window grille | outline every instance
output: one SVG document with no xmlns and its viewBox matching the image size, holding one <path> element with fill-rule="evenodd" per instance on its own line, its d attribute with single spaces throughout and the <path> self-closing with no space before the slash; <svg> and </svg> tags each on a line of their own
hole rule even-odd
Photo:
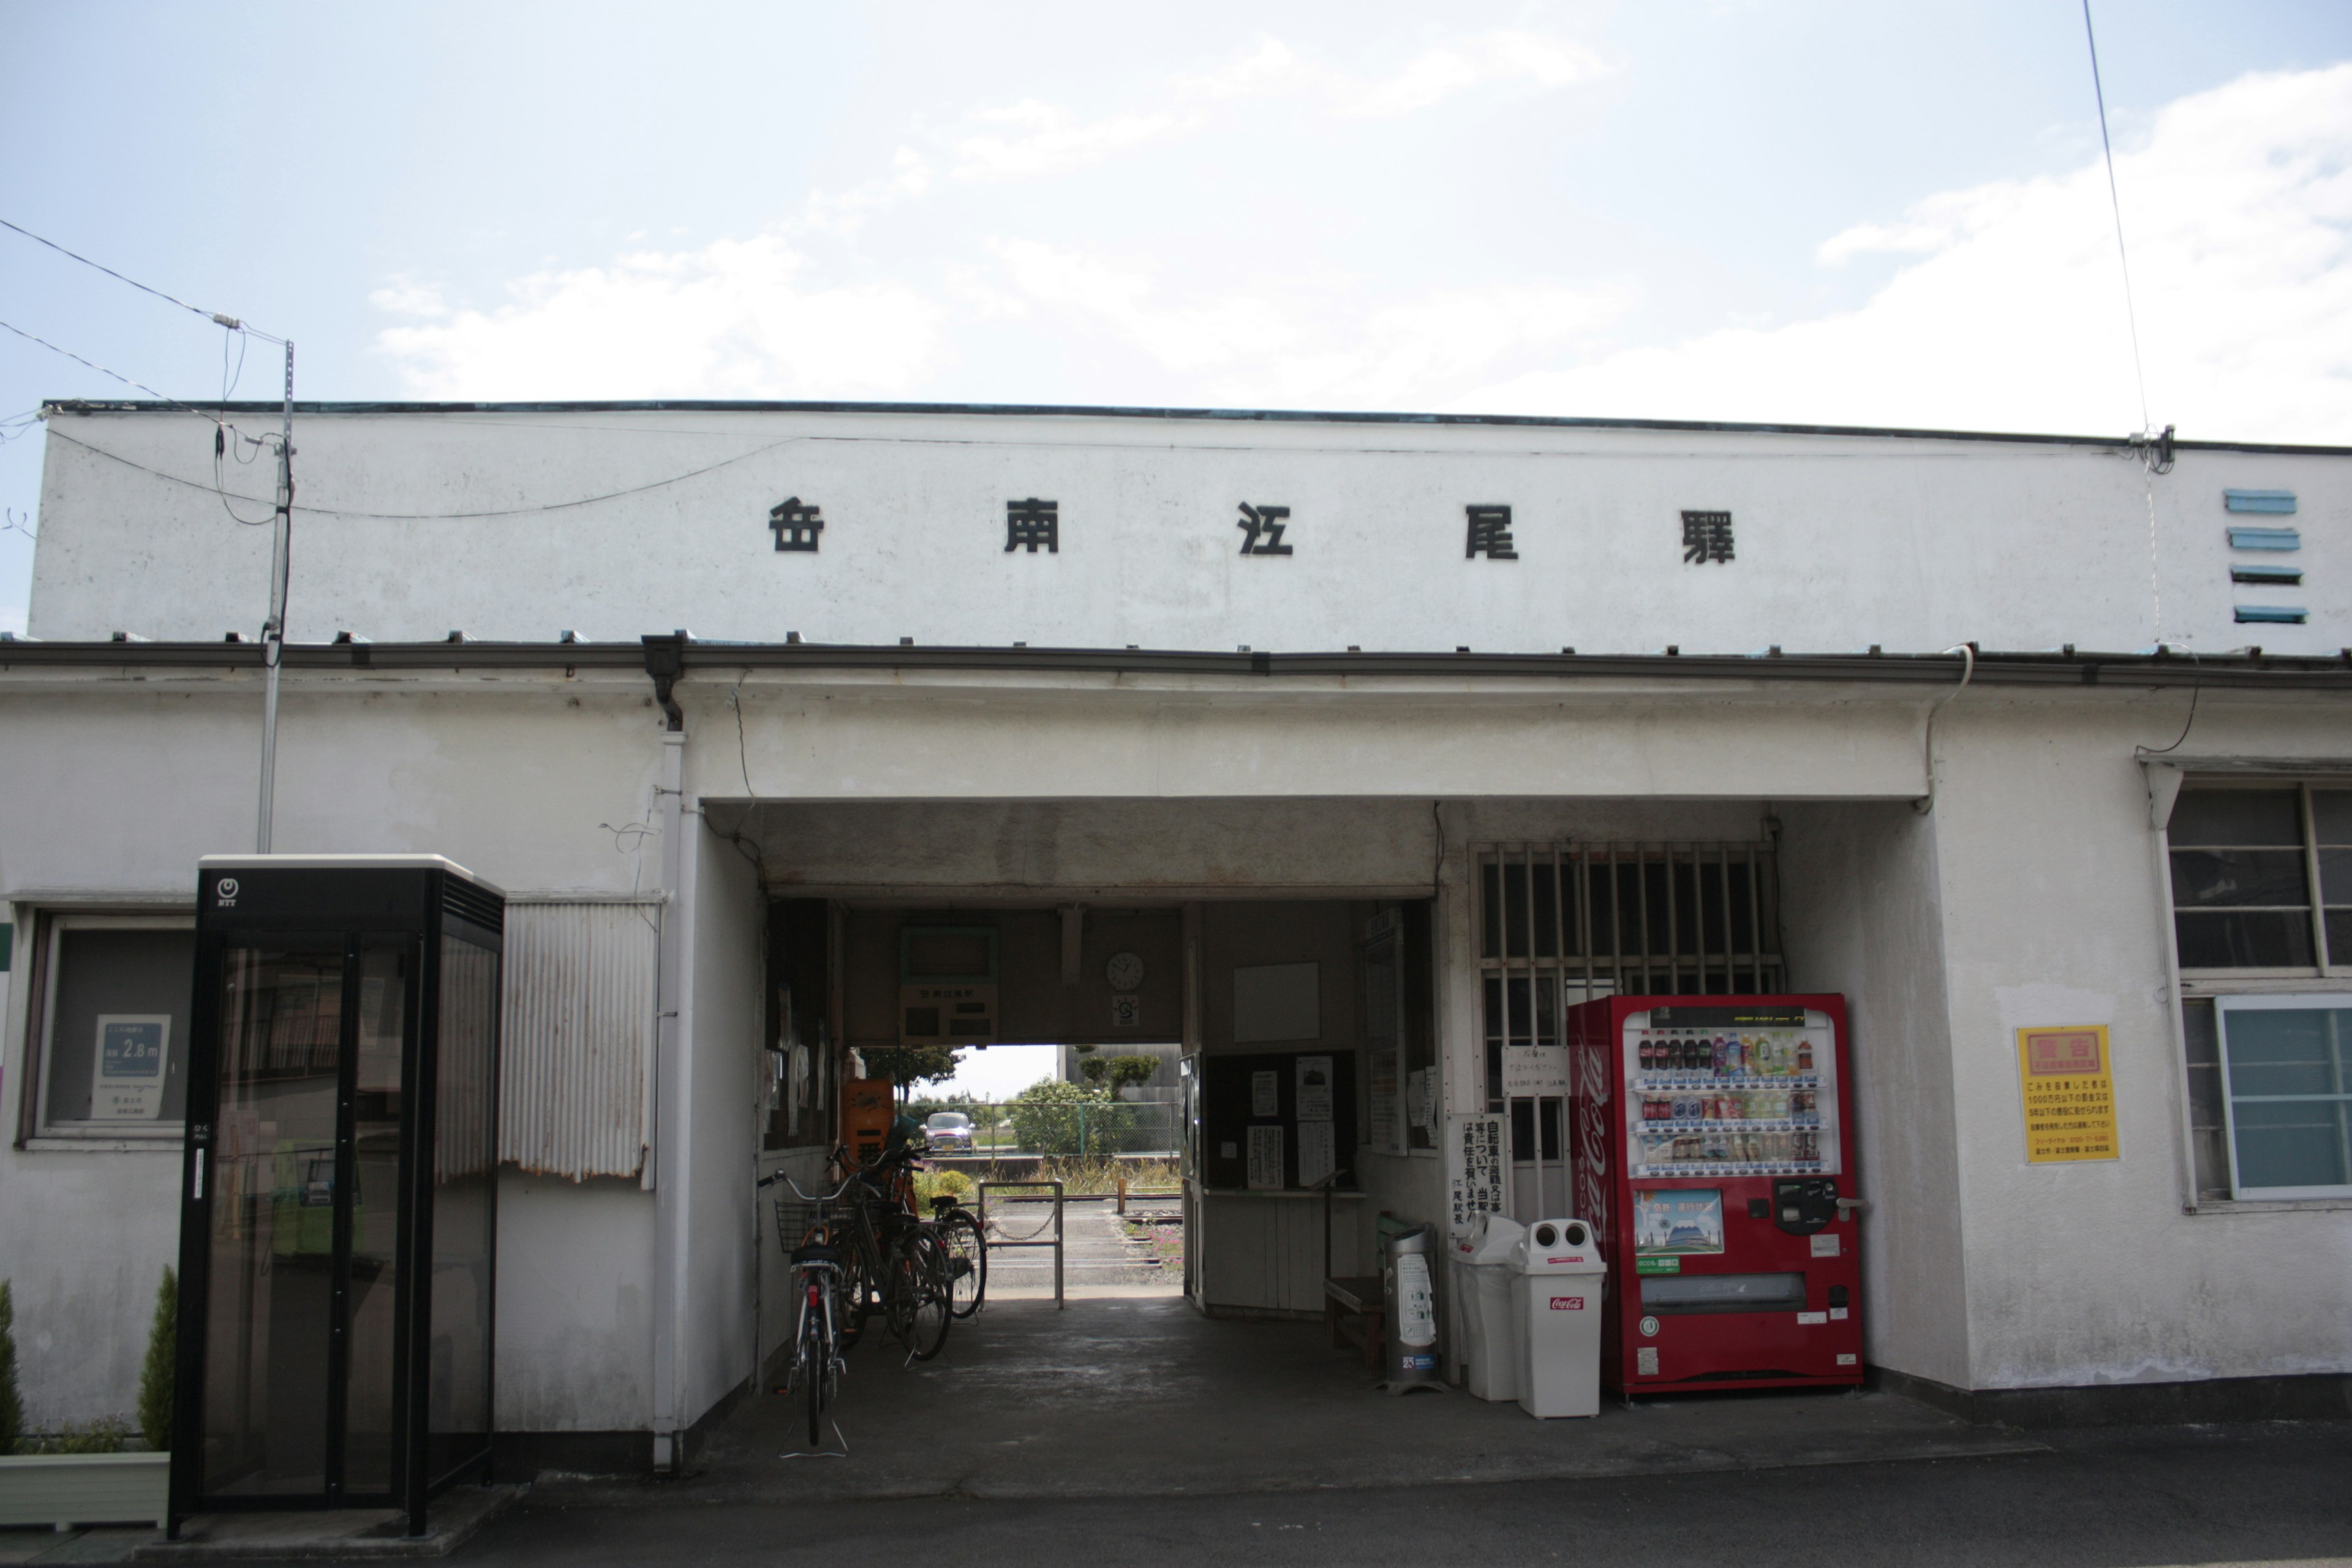
<svg viewBox="0 0 2352 1568">
<path fill-rule="evenodd" d="M 1564 1046 L 1564 1011 L 1578 1002 L 1612 994 L 1772 994 L 1785 989 L 1775 850 L 1769 842 L 1747 843 L 1504 844 L 1478 847 L 1478 942 L 1487 1106 L 1512 1116 L 1514 1159 L 1555 1162 L 1564 1157 L 1559 1101 L 1538 1107 L 1535 1096 L 1506 1105 L 1503 1068 L 1505 1047 Z"/>
</svg>

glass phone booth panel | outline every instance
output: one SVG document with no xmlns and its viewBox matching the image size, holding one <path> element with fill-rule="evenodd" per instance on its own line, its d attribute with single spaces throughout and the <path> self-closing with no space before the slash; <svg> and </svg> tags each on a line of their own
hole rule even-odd
<svg viewBox="0 0 2352 1568">
<path fill-rule="evenodd" d="M 402 1507 L 421 1533 L 429 1496 L 455 1480 L 486 1478 L 491 1441 L 491 1307 L 494 1284 L 496 1079 L 503 895 L 440 858 L 237 857 L 201 862 L 181 1248 L 182 1293 L 172 1489 L 173 1526 L 191 1512 L 271 1508 Z"/>
</svg>

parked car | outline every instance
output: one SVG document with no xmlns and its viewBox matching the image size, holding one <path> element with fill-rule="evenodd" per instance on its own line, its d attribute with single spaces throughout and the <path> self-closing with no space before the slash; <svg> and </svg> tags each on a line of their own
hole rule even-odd
<svg viewBox="0 0 2352 1568">
<path fill-rule="evenodd" d="M 939 1111 L 931 1114 L 925 1122 L 925 1132 L 929 1151 L 934 1153 L 971 1152 L 974 1147 L 973 1125 L 969 1115 L 957 1111 Z"/>
</svg>

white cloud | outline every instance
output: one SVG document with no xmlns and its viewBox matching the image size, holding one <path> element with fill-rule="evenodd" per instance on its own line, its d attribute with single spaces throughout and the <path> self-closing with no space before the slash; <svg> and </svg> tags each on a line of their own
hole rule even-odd
<svg viewBox="0 0 2352 1568">
<path fill-rule="evenodd" d="M 1362 307 L 1360 291 L 1343 279 L 1313 279 L 1281 301 L 1246 291 L 1166 301 L 1156 279 L 1091 257 L 1028 241 L 998 241 L 991 247 L 1033 313 L 1059 317 L 1063 334 L 1080 337 L 1101 328 L 1223 403 L 1369 405 L 1425 403 L 1543 352 L 1561 350 L 1619 318 L 1634 300 L 1629 286 L 1528 287 L 1441 291 L 1400 303 Z"/>
<path fill-rule="evenodd" d="M 1018 178 L 1061 173 L 1096 163 L 1176 130 L 1183 122 L 1177 114 L 1166 111 L 1119 115 L 1088 122 L 1075 122 L 1064 110 L 1034 100 L 980 112 L 974 119 L 992 129 L 963 137 L 956 143 L 955 174 L 967 179 Z"/>
<path fill-rule="evenodd" d="M 774 234 L 687 252 L 632 254 L 607 267 L 537 273 L 509 286 L 510 301 L 494 310 L 454 309 L 414 285 L 378 292 L 378 307 L 416 320 L 379 333 L 378 348 L 394 361 L 414 395 L 433 398 L 487 398 L 542 395 L 775 397 L 896 395 L 914 384 L 939 355 L 940 310 L 929 299 L 905 286 L 882 282 L 824 285 L 811 280 L 809 259 Z"/>
<path fill-rule="evenodd" d="M 1525 84 L 1546 90 L 1595 79 L 1609 69 L 1598 53 L 1573 39 L 1520 31 L 1489 31 L 1423 52 L 1386 76 L 1370 76 L 1299 57 L 1280 40 L 1268 37 L 1220 69 L 1203 76 L 1178 79 L 1179 89 L 1190 96 L 1217 99 L 1287 95 L 1305 99 L 1344 116 L 1372 118 L 1406 114 L 1431 108 L 1460 93 L 1480 86 Z"/>
<path fill-rule="evenodd" d="M 1874 252 L 1916 257 L 1859 310 L 1769 330 L 1722 330 L 1675 344 L 1632 348 L 1588 364 L 1521 374 L 1456 402 L 1486 410 L 2102 432 L 2134 427 L 2139 414 L 2105 167 L 2095 162 L 2063 176 L 1995 183 L 1928 197 L 1892 223 L 1857 225 L 1822 243 L 1818 259 L 1832 267 Z M 2153 419 L 2201 437 L 2342 441 L 2352 416 L 2352 65 L 2318 71 L 2254 75 L 2174 102 L 2155 116 L 2144 141 L 2116 158 Z"/>
<path fill-rule="evenodd" d="M 969 118 L 976 128 L 956 141 L 953 172 L 960 179 L 1013 179 L 1061 174 L 1097 164 L 1141 145 L 1198 132 L 1212 123 L 1213 105 L 1234 99 L 1288 99 L 1311 110 L 1349 118 L 1392 118 L 1429 110 L 1462 93 L 1483 87 L 1552 89 L 1597 79 L 1609 69 L 1597 53 L 1573 39 L 1523 31 L 1489 31 L 1424 51 L 1386 75 L 1370 75 L 1301 56 L 1277 38 L 1266 36 L 1225 65 L 1206 74 L 1171 77 L 1152 96 L 1158 105 L 1088 121 L 1034 99 L 977 111 Z"/>
</svg>

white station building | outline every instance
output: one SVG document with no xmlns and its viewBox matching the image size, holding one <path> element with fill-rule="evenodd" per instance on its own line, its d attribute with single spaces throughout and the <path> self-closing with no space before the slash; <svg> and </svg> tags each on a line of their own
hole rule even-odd
<svg viewBox="0 0 2352 1568">
<path fill-rule="evenodd" d="M 441 854 L 508 890 L 495 1405 L 508 1469 L 669 1465 L 756 1377 L 786 1326 L 762 1175 L 811 1176 L 830 1143 L 847 1050 L 898 1042 L 909 932 L 990 932 L 997 1041 L 1173 1043 L 1203 1057 L 1265 1048 L 1265 972 L 1309 976 L 1276 1037 L 1346 1060 L 1355 1131 L 1339 1245 L 1368 1258 L 1372 1215 L 1445 1216 L 1445 1118 L 1503 1110 L 1517 1119 L 1514 1207 L 1563 1212 L 1558 1103 L 1510 1102 L 1502 1047 L 1552 1043 L 1561 1004 L 1612 992 L 1841 992 L 1851 1008 L 1867 1362 L 1887 1384 L 1978 1414 L 2344 1413 L 2352 1387 L 2352 449 L 1625 421 L 1047 408 L 654 403 L 300 406 L 272 845 L 281 854 Z M 171 1056 L 162 1099 L 104 1099 L 92 1021 L 168 1014 L 185 1040 L 197 858 L 255 848 L 271 529 L 268 466 L 215 465 L 210 424 L 156 405 L 52 405 L 28 637 L 0 645 L 0 917 L 8 922 L 0 1243 L 34 1426 L 131 1408 L 159 1272 L 175 1258 L 184 1063 Z M 1186 1290 L 1205 1311 L 1316 1311 L 1323 1270 L 1320 1198 L 1194 1184 Z M 2017 1033 L 2104 1026 L 2112 1046 L 2114 1157 L 2042 1162 L 2028 1148 Z M 1566 879 L 1624 914 L 1530 931 L 1496 918 L 1504 894 Z M 2286 1005 L 2311 1028 L 2233 1033 L 2232 1017 Z M 1671 888 L 1718 889 L 1675 918 L 1639 901 Z M 260 432 L 277 410 L 237 404 L 219 416 Z"/>
</svg>

